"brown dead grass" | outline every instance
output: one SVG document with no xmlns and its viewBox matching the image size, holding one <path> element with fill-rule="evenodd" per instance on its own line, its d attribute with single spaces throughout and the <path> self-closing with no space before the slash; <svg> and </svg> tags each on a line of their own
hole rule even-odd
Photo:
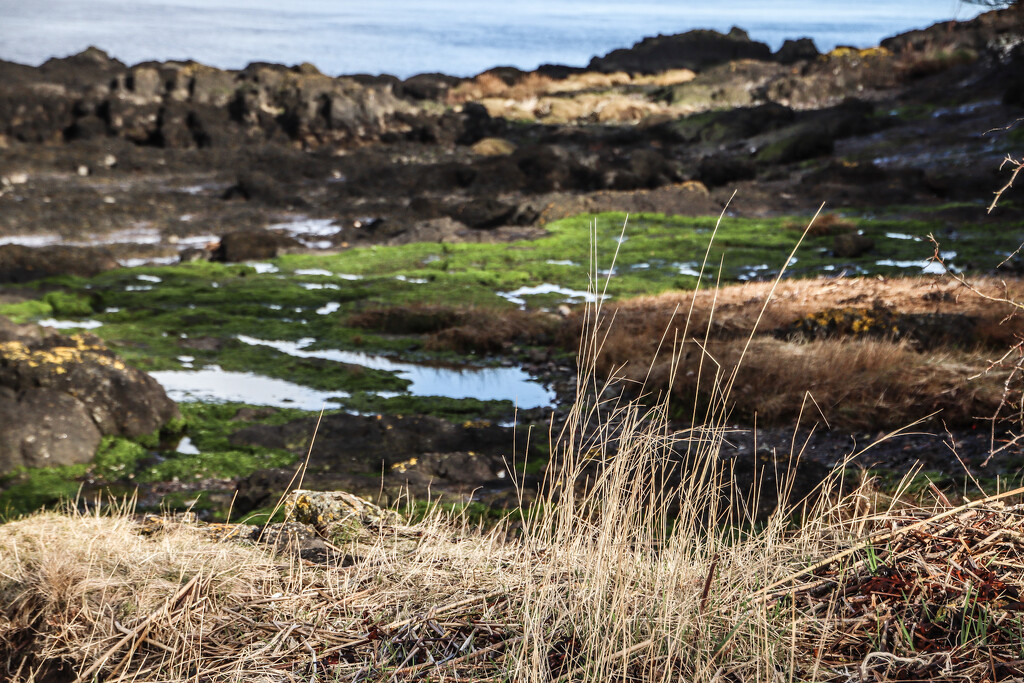
<svg viewBox="0 0 1024 683">
<path fill-rule="evenodd" d="M 557 331 L 563 324 L 562 319 L 552 314 L 539 311 L 505 310 L 427 305 L 414 305 L 369 309 L 352 315 L 347 322 L 351 326 L 390 334 L 409 335 L 423 335 L 425 348 L 440 350 L 450 350 L 460 353 L 496 353 L 514 344 L 547 345 L 553 342 Z"/>
<path fill-rule="evenodd" d="M 716 291 L 676 292 L 625 301 L 607 311 L 608 328 L 598 369 L 606 374 L 618 371 L 641 387 L 670 387 L 682 405 L 716 403 L 713 381 L 725 382 L 742 356 L 729 406 L 740 417 L 778 423 L 795 419 L 812 397 L 832 426 L 854 428 L 899 426 L 940 410 L 942 419 L 958 424 L 991 417 L 1000 405 L 1008 370 L 990 368 L 992 358 L 1000 356 L 1024 331 L 1022 317 L 1007 318 L 1007 306 L 981 298 L 947 279 L 880 279 L 795 280 L 781 281 L 766 309 L 764 304 L 772 283 L 754 283 L 723 287 Z M 781 340 L 777 334 L 800 319 L 831 309 L 870 310 L 881 309 L 902 314 L 966 315 L 975 320 L 971 342 L 958 348 L 940 347 L 919 352 L 904 342 L 862 334 L 805 342 Z M 1024 283 L 979 280 L 978 289 L 994 296 L 1021 297 Z M 763 310 L 757 332 L 744 356 L 745 345 Z M 672 355 L 674 350 L 684 358 L 677 371 L 673 369 Z"/>
</svg>

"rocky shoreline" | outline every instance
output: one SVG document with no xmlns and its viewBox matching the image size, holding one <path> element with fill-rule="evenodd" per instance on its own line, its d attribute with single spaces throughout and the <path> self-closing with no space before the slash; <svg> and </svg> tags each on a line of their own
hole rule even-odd
<svg viewBox="0 0 1024 683">
<path fill-rule="evenodd" d="M 509 406 L 457 406 L 441 416 L 382 397 L 404 381 L 342 364 L 303 346 L 290 354 L 244 344 L 244 338 L 299 341 L 309 336 L 328 349 L 357 349 L 432 362 L 506 362 L 557 385 L 556 424 L 572 398 L 573 344 L 558 335 L 586 287 L 553 281 L 556 264 L 580 265 L 557 242 L 574 216 L 615 211 L 652 216 L 623 253 L 628 296 L 694 286 L 694 252 L 680 262 L 670 217 L 713 218 L 725 209 L 744 225 L 725 241 L 747 253 L 723 281 L 770 278 L 783 255 L 770 230 L 790 231 L 823 201 L 843 214 L 838 226 L 811 237 L 814 254 L 797 268 L 800 277 L 848 274 L 920 274 L 928 253 L 907 258 L 892 251 L 901 240 L 923 242 L 925 230 L 958 247 L 958 266 L 974 274 L 992 272 L 999 260 L 984 260 L 993 243 L 1011 253 L 1024 226 L 1024 211 L 1011 196 L 990 216 L 982 207 L 1003 182 L 999 161 L 1022 147 L 1019 119 L 1024 103 L 1024 23 L 1017 9 L 897 36 L 868 51 L 843 48 L 821 55 L 809 40 L 789 41 L 775 54 L 740 30 L 660 36 L 594 59 L 587 68 L 493 69 L 470 79 L 428 73 L 410 78 L 323 75 L 314 67 L 255 63 L 240 71 L 223 71 L 188 61 L 124 65 L 96 48 L 34 68 L 0 61 L 0 313 L 28 322 L 47 316 L 96 319 L 108 344 L 144 369 L 170 371 L 217 363 L 232 372 L 275 366 L 278 376 L 348 393 L 347 411 L 328 416 L 321 439 L 327 452 L 361 435 L 358 461 L 342 468 L 332 455 L 314 456 L 321 484 L 369 493 L 386 489 L 441 490 L 454 498 L 502 506 L 512 502 Z M 174 475 L 175 446 L 150 444 L 119 461 L 127 470 L 91 478 L 98 489 L 128 490 L 145 477 L 147 490 L 188 500 L 201 490 L 238 491 L 241 508 L 260 509 L 287 484 L 287 468 L 305 453 L 314 424 L 304 415 L 242 407 L 212 419 L 192 410 L 184 420 L 207 430 L 225 460 L 254 458 L 244 471 L 203 465 Z M 137 442 L 155 438 L 177 419 L 165 396 L 146 428 L 99 429 L 83 414 L 78 422 L 91 436 L 51 429 L 94 454 L 103 436 Z M 0 389 L 23 423 L 29 394 L 49 386 L 5 349 Z M 90 344 L 3 322 L 3 347 Z M 789 457 L 784 434 L 772 427 L 733 450 L 745 456 L 768 450 Z M 386 284 L 348 254 L 373 246 L 394 249 L 377 270 L 390 274 Z M 943 438 L 914 443 L 914 451 L 941 471 L 951 463 Z M 830 467 L 848 447 L 849 433 L 824 436 L 816 465 Z M 576 295 L 524 300 L 521 318 L 508 301 L 541 283 Z M 961 424 L 950 438 L 968 444 L 969 460 L 983 460 L 985 445 Z M 473 308 L 499 294 L 501 317 L 474 318 Z M 523 454 L 525 476 L 538 477 L 549 453 Z M 2 470 L 38 464 L 14 444 Z M 540 410 L 518 416 L 546 435 L 550 412 Z M 906 469 L 901 443 L 874 463 Z M 16 496 L 32 487 L 24 472 L 0 485 Z M 512 264 L 507 254 L 535 248 L 542 257 Z M 255 265 L 285 272 L 273 283 Z M 81 465 L 90 458 L 79 453 L 58 464 Z M 419 280 L 436 284 L 423 295 L 412 289 Z M 210 288 L 233 291 L 233 303 Z M 658 281 L 658 266 L 676 273 Z"/>
</svg>

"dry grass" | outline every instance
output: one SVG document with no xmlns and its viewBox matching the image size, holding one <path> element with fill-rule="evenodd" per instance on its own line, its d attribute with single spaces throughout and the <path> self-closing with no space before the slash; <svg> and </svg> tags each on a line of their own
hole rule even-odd
<svg viewBox="0 0 1024 683">
<path fill-rule="evenodd" d="M 349 561 L 319 565 L 217 538 L 216 529 L 169 523 L 150 535 L 122 509 L 108 516 L 41 514 L 0 527 L 0 670 L 11 683 L 47 681 L 390 681 L 394 680 L 643 681 L 850 680 L 905 680 L 889 674 L 910 672 L 931 680 L 968 681 L 993 670 L 1000 681 L 1020 674 L 1014 616 L 1024 575 L 1018 559 L 1021 515 L 991 500 L 952 512 L 944 498 L 927 510 L 888 503 L 864 486 L 843 498 L 839 479 L 823 482 L 821 496 L 798 507 L 804 523 L 793 527 L 789 510 L 780 510 L 755 531 L 718 494 L 728 483 L 728 468 L 717 459 L 722 424 L 713 418 L 696 442 L 667 428 L 663 407 L 651 411 L 633 404 L 580 400 L 562 434 L 542 504 L 487 531 L 468 527 L 438 511 L 416 526 L 372 526 L 358 538 L 329 539 Z M 688 446 L 679 486 L 667 490 L 657 485 L 675 467 L 682 438 Z M 913 605 L 885 588 L 914 586 Z M 590 374 L 580 377 L 581 396 L 600 388 Z"/>
<path fill-rule="evenodd" d="M 742 506 L 728 500 L 731 467 L 718 458 L 732 400 L 747 389 L 727 372 L 710 382 L 711 406 L 698 430 L 673 431 L 667 401 L 628 402 L 610 398 L 598 372 L 606 331 L 600 311 L 588 317 L 581 333 L 578 398 L 561 433 L 553 436 L 552 461 L 539 503 L 484 531 L 438 510 L 413 527 L 381 522 L 357 534 L 326 539 L 342 560 L 319 565 L 217 537 L 222 530 L 170 524 L 150 535 L 122 508 L 104 516 L 41 514 L 0 527 L 0 676 L 15 683 L 79 681 L 246 682 L 448 680 L 553 682 L 780 681 L 1008 680 L 1021 675 L 1020 591 L 1023 584 L 1021 508 L 1000 506 L 1001 496 L 955 508 L 941 493 L 927 509 L 879 495 L 866 483 L 847 494 L 838 468 L 813 498 L 785 505 L 755 527 Z M 679 357 L 665 378 L 672 383 L 692 362 L 714 377 L 712 356 Z M 861 359 L 836 345 L 834 361 L 878 365 L 866 345 Z M 783 298 L 798 299 L 804 283 L 781 283 Z M 724 289 L 721 303 L 737 303 L 737 321 L 747 300 Z M 634 315 L 658 299 L 619 308 L 627 322 Z M 745 360 L 777 357 L 778 348 L 747 352 Z M 692 320 L 689 330 L 711 329 L 714 315 Z M 785 500 L 791 478 L 780 475 L 780 499 Z"/>
<path fill-rule="evenodd" d="M 679 405 L 698 403 L 768 422 L 784 423 L 797 417 L 811 396 L 833 428 L 893 428 L 938 411 L 951 425 L 991 417 L 1000 406 L 1009 367 L 992 367 L 992 360 L 1024 335 L 1024 320 L 1018 315 L 1007 319 L 1008 307 L 997 301 L 985 300 L 953 281 L 939 278 L 893 279 L 842 278 L 780 281 L 766 307 L 765 301 L 774 283 L 754 283 L 723 287 L 713 291 L 676 292 L 622 302 L 610 315 L 599 370 L 603 375 L 620 374 L 645 391 L 670 385 Z M 1020 298 L 1024 282 L 978 281 L 978 290 L 997 296 Z M 735 390 L 726 406 L 714 387 L 736 371 Z M 758 333 L 748 347 L 747 340 L 756 322 Z M 683 357 L 677 368 L 672 355 Z"/>
</svg>

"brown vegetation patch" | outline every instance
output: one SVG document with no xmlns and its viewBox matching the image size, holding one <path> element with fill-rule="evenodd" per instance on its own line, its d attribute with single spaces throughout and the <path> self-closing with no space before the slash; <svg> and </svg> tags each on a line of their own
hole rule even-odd
<svg viewBox="0 0 1024 683">
<path fill-rule="evenodd" d="M 794 280 L 780 281 L 768 305 L 764 305 L 773 283 L 753 283 L 724 287 L 715 291 L 675 292 L 605 306 L 608 324 L 598 368 L 606 376 L 616 370 L 642 386 L 668 386 L 682 405 L 710 405 L 723 401 L 740 416 L 778 423 L 796 418 L 812 397 L 833 427 L 895 427 L 936 412 L 952 424 L 990 417 L 999 408 L 1009 370 L 990 367 L 992 359 L 1002 355 L 1024 332 L 1024 322 L 1004 304 L 983 299 L 947 279 L 882 279 Z M 1020 297 L 1024 283 L 982 280 L 978 289 L 994 296 Z M 582 332 L 582 318 L 576 319 L 576 338 Z"/>
<path fill-rule="evenodd" d="M 454 351 L 460 353 L 496 353 L 514 344 L 541 345 L 552 344 L 556 332 L 563 324 L 561 318 L 547 312 L 512 310 L 501 310 L 424 305 L 414 305 L 370 309 L 351 315 L 348 321 L 349 326 L 393 334 L 425 335 L 424 345 L 429 349 Z"/>
</svg>

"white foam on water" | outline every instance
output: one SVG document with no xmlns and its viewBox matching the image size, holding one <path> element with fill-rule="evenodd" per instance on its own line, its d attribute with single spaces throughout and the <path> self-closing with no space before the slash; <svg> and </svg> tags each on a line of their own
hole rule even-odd
<svg viewBox="0 0 1024 683">
<path fill-rule="evenodd" d="M 320 290 L 329 289 L 336 290 L 340 289 L 339 285 L 331 283 L 300 283 L 300 286 L 308 290 Z"/>
<path fill-rule="evenodd" d="M 152 275 L 142 274 L 136 276 L 138 280 L 148 282 L 154 283 L 158 283 L 162 282 L 162 278 Z"/>
<path fill-rule="evenodd" d="M 312 268 L 308 269 L 299 269 L 294 271 L 294 275 L 302 275 L 311 276 L 315 275 L 330 276 L 334 276 L 333 272 L 327 270 L 321 269 Z"/>
</svg>

